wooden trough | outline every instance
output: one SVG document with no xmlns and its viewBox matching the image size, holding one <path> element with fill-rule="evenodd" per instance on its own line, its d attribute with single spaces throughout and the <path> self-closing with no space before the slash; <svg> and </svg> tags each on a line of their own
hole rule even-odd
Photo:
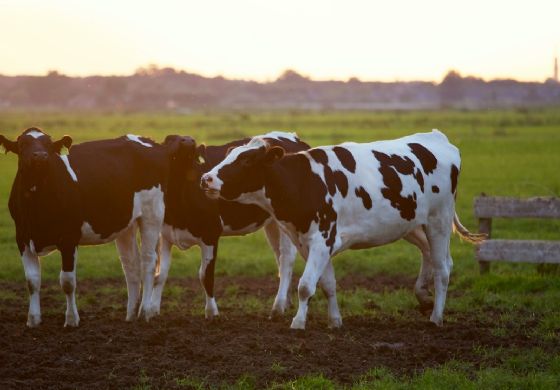
<svg viewBox="0 0 560 390">
<path fill-rule="evenodd" d="M 476 258 L 479 262 L 481 274 L 488 272 L 492 261 L 543 263 L 553 263 L 560 264 L 560 241 L 528 240 L 513 240 L 491 239 L 492 218 L 537 218 L 560 219 L 560 198 L 552 197 L 537 197 L 525 199 L 506 197 L 491 197 L 483 195 L 474 199 L 474 212 L 479 221 L 479 232 L 488 234 L 489 239 L 477 246 L 476 253 Z"/>
</svg>

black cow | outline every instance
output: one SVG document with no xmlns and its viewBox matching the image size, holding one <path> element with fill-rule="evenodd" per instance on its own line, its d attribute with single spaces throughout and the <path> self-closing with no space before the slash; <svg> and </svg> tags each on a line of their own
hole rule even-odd
<svg viewBox="0 0 560 390">
<path fill-rule="evenodd" d="M 136 310 L 148 320 L 153 314 L 151 298 L 156 260 L 156 249 L 164 215 L 164 195 L 169 169 L 169 162 L 173 153 L 169 146 L 159 145 L 147 139 L 129 135 L 115 139 L 89 142 L 73 146 L 68 155 L 60 155 L 61 147 L 71 147 L 72 140 L 68 135 L 53 143 L 49 135 L 37 128 L 29 128 L 13 142 L 0 135 L 0 143 L 5 149 L 18 155 L 18 170 L 13 184 L 9 201 L 9 209 L 16 226 L 16 240 L 23 261 L 30 297 L 27 325 L 33 327 L 41 324 L 40 297 L 41 278 L 39 257 L 58 249 L 62 257 L 62 269 L 60 273 L 60 284 L 66 295 L 67 305 L 65 326 L 79 326 L 79 317 L 75 301 L 77 246 L 82 245 L 94 245 L 116 240 L 128 286 L 127 320 L 133 320 Z M 137 246 L 136 236 L 139 229 L 142 249 Z M 142 301 L 139 306 L 141 281 L 143 285 Z M 183 139 L 188 142 L 194 147 L 194 140 Z"/>
<path fill-rule="evenodd" d="M 214 295 L 214 270 L 219 238 L 223 236 L 236 236 L 248 234 L 264 227 L 268 241 L 273 249 L 279 268 L 280 282 L 277 295 L 272 308 L 272 314 L 283 314 L 288 304 L 288 294 L 293 265 L 297 252 L 290 240 L 279 228 L 278 224 L 261 207 L 222 200 L 212 200 L 206 197 L 199 185 L 201 175 L 211 169 L 223 159 L 231 148 L 245 144 L 250 139 L 243 139 L 219 146 L 198 146 L 198 153 L 204 156 L 204 164 L 198 164 L 196 156 L 186 149 L 184 153 L 178 153 L 172 165 L 168 189 L 165 195 L 166 212 L 162 234 L 159 270 L 156 276 L 152 304 L 155 311 L 159 313 L 162 291 L 167 278 L 171 258 L 170 254 L 172 245 L 185 250 L 197 244 L 201 249 L 201 262 L 199 277 L 206 293 L 206 317 L 211 318 L 219 314 Z M 294 152 L 309 149 L 308 145 L 300 140 L 293 133 L 272 132 L 262 136 L 269 144 L 281 146 L 287 151 Z M 166 143 L 173 143 L 177 136 L 171 136 L 166 139 Z"/>
</svg>

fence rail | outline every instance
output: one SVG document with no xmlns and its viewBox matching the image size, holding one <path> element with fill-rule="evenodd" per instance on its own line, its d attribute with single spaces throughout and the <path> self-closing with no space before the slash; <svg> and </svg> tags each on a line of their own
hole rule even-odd
<svg viewBox="0 0 560 390">
<path fill-rule="evenodd" d="M 553 263 L 560 264 L 560 241 L 526 240 L 512 240 L 490 239 L 492 231 L 492 218 L 537 218 L 560 219 L 560 198 L 552 197 L 538 197 L 523 199 L 508 197 L 491 197 L 483 195 L 474 199 L 474 214 L 479 220 L 479 232 L 488 234 L 489 239 L 480 244 L 476 250 L 476 258 L 479 262 L 481 274 L 489 271 L 491 261 L 542 263 Z"/>
</svg>

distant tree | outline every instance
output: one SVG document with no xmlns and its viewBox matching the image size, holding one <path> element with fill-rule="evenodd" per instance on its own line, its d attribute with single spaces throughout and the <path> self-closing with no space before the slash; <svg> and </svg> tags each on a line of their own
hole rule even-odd
<svg viewBox="0 0 560 390">
<path fill-rule="evenodd" d="M 54 70 L 50 70 L 46 76 L 33 76 L 25 77 L 22 86 L 26 93 L 30 104 L 37 105 L 47 105 L 54 106 L 64 104 L 71 92 L 71 84 L 72 80 L 68 77 L 61 74 Z"/>
<path fill-rule="evenodd" d="M 291 69 L 287 69 L 280 75 L 276 81 L 279 82 L 291 82 L 295 83 L 299 82 L 310 81 L 309 77 L 306 77 Z"/>
<path fill-rule="evenodd" d="M 112 96 L 117 97 L 124 95 L 127 89 L 127 80 L 123 77 L 109 77 L 104 80 L 104 84 L 103 89 L 105 94 Z"/>
<path fill-rule="evenodd" d="M 441 101 L 443 107 L 451 107 L 460 102 L 464 98 L 465 92 L 464 80 L 458 72 L 454 70 L 450 70 L 447 74 L 439 86 L 440 97 Z"/>
</svg>

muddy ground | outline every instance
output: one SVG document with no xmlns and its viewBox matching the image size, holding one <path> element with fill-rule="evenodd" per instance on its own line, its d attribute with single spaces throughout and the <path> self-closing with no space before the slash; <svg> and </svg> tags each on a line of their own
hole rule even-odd
<svg viewBox="0 0 560 390">
<path fill-rule="evenodd" d="M 245 374 L 252 376 L 260 388 L 276 382 L 284 382 L 306 374 L 319 373 L 342 384 L 352 383 L 371 367 L 386 366 L 397 374 L 409 375 L 454 359 L 479 364 L 480 355 L 475 352 L 480 347 L 530 348 L 538 346 L 546 350 L 559 347 L 539 344 L 538 340 L 528 337 L 527 327 L 537 327 L 538 319 L 534 318 L 527 323 L 523 333 L 510 333 L 505 337 L 492 336 L 493 318 L 500 313 L 490 313 L 482 320 L 460 313 L 447 312 L 454 319 L 442 328 L 433 327 L 420 312 L 411 311 L 397 317 L 381 314 L 377 317 L 343 316 L 344 328 L 336 331 L 327 330 L 325 313 L 311 313 L 306 331 L 291 331 L 289 327 L 293 310 L 284 319 L 269 321 L 267 311 L 258 314 L 244 313 L 232 305 L 221 305 L 221 319 L 210 322 L 190 312 L 189 302 L 196 296 L 198 306 L 202 292 L 196 279 L 172 279 L 170 285 L 183 287 L 178 306 L 172 309 L 162 306 L 162 315 L 149 323 L 142 322 L 126 323 L 123 295 L 96 294 L 104 288 L 122 288 L 122 279 L 84 280 L 79 282 L 79 294 L 93 294 L 96 300 L 79 308 L 82 323 L 78 329 L 63 329 L 65 298 L 55 282 L 44 282 L 42 294 L 43 324 L 37 329 L 26 329 L 27 297 L 24 283 L 0 282 L 0 291 L 4 292 L 4 298 L 0 299 L 0 388 L 126 388 L 138 385 L 143 380 L 153 388 L 178 388 L 177 378 L 198 378 L 215 385 L 232 383 Z M 222 277 L 218 286 L 238 285 L 237 297 L 248 295 L 264 299 L 274 296 L 277 281 L 271 278 Z M 338 288 L 350 290 L 358 286 L 378 291 L 413 287 L 413 279 L 382 276 L 371 278 L 353 276 L 341 279 Z M 217 291 L 218 298 L 225 293 L 223 287 Z"/>
</svg>

